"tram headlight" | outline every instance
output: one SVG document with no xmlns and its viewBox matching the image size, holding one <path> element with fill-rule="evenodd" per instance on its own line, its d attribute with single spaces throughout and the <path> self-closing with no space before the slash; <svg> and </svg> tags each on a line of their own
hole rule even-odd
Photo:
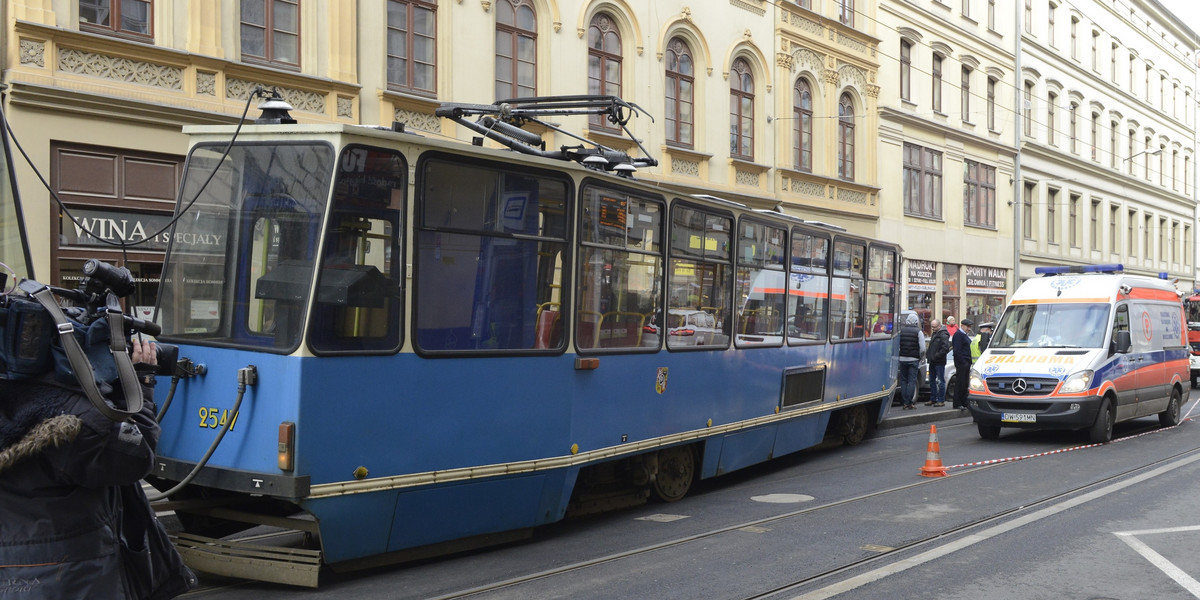
<svg viewBox="0 0 1200 600">
<path fill-rule="evenodd" d="M 1088 389 L 1092 378 L 1095 372 L 1091 370 L 1086 370 L 1071 375 L 1065 379 L 1060 389 L 1060 393 L 1077 393 L 1082 392 Z"/>
</svg>

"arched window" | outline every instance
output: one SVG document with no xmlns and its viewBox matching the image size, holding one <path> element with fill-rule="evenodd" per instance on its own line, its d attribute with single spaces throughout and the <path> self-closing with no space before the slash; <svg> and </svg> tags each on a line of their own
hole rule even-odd
<svg viewBox="0 0 1200 600">
<path fill-rule="evenodd" d="M 622 63 L 620 34 L 613 19 L 606 14 L 601 13 L 594 16 L 588 29 L 588 94 L 621 96 Z M 605 115 L 589 115 L 589 127 L 595 128 L 619 130 L 619 125 L 610 123 Z"/>
<path fill-rule="evenodd" d="M 854 180 L 855 144 L 855 116 L 852 98 L 849 93 L 843 93 L 839 102 L 838 147 L 838 174 L 841 179 Z"/>
<path fill-rule="evenodd" d="M 730 74 L 731 89 L 730 98 L 731 156 L 753 161 L 753 121 L 754 87 L 753 77 L 748 64 L 744 59 L 739 58 L 733 62 Z"/>
<path fill-rule="evenodd" d="M 495 90 L 496 100 L 536 96 L 536 16 L 530 0 L 497 0 L 496 5 L 496 25 Z"/>
<path fill-rule="evenodd" d="M 805 171 L 812 171 L 812 126 L 813 112 L 811 87 L 805 79 L 798 79 L 794 88 L 794 97 L 793 156 L 795 169 Z"/>
<path fill-rule="evenodd" d="M 676 36 L 669 42 L 665 56 L 666 68 L 666 137 L 668 142 L 689 147 L 693 146 L 694 100 L 694 65 L 688 44 Z"/>
</svg>

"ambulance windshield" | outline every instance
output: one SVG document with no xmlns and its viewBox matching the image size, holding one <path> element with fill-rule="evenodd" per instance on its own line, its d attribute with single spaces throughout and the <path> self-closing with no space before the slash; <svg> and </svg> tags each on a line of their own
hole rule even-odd
<svg viewBox="0 0 1200 600">
<path fill-rule="evenodd" d="M 1005 312 L 988 348 L 1013 348 L 1036 347 L 1059 348 L 1103 348 L 1109 320 L 1110 305 L 1106 303 L 1056 303 L 1013 305 Z"/>
</svg>

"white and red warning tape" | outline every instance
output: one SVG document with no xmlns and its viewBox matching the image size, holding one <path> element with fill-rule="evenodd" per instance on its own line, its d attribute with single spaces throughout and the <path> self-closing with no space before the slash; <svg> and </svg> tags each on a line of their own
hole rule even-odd
<svg viewBox="0 0 1200 600">
<path fill-rule="evenodd" d="M 1186 416 L 1178 424 L 1170 427 L 1161 428 L 1131 436 L 1115 439 L 1109 442 L 1090 444 L 1045 452 L 1021 456 L 986 460 L 943 467 L 947 470 L 966 467 L 989 465 L 1022 460 L 1032 458 L 1062 453 L 1105 445 L 1105 444 L 1121 442 L 1156 433 L 1169 430 L 1179 426 L 1191 419 Z M 1190 416 L 1191 411 L 1187 412 Z"/>
</svg>

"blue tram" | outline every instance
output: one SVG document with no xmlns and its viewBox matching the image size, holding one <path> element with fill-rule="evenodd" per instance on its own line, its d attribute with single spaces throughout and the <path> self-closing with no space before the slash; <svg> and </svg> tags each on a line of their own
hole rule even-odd
<svg viewBox="0 0 1200 600">
<path fill-rule="evenodd" d="M 893 244 L 852 235 L 839 228 L 641 182 L 631 173 L 654 160 L 582 145 L 547 151 L 540 135 L 519 127 L 546 115 L 591 114 L 623 125 L 633 108 L 612 97 L 528 98 L 495 105 L 448 105 L 438 113 L 482 134 L 473 144 L 363 126 L 264 124 L 243 127 L 189 127 L 192 138 L 159 304 L 160 339 L 179 345 L 193 373 L 172 385 L 153 483 L 168 494 L 187 531 L 177 541 L 188 562 L 200 570 L 314 586 L 319 564 L 351 567 L 493 543 L 571 515 L 654 498 L 670 502 L 682 498 L 694 482 L 814 446 L 832 435 L 854 444 L 887 413 L 895 379 L 893 331 L 900 249 Z M 257 523 L 304 533 L 301 547 L 272 554 L 235 533 Z M 508 148 L 485 147 L 484 136 Z"/>
</svg>

